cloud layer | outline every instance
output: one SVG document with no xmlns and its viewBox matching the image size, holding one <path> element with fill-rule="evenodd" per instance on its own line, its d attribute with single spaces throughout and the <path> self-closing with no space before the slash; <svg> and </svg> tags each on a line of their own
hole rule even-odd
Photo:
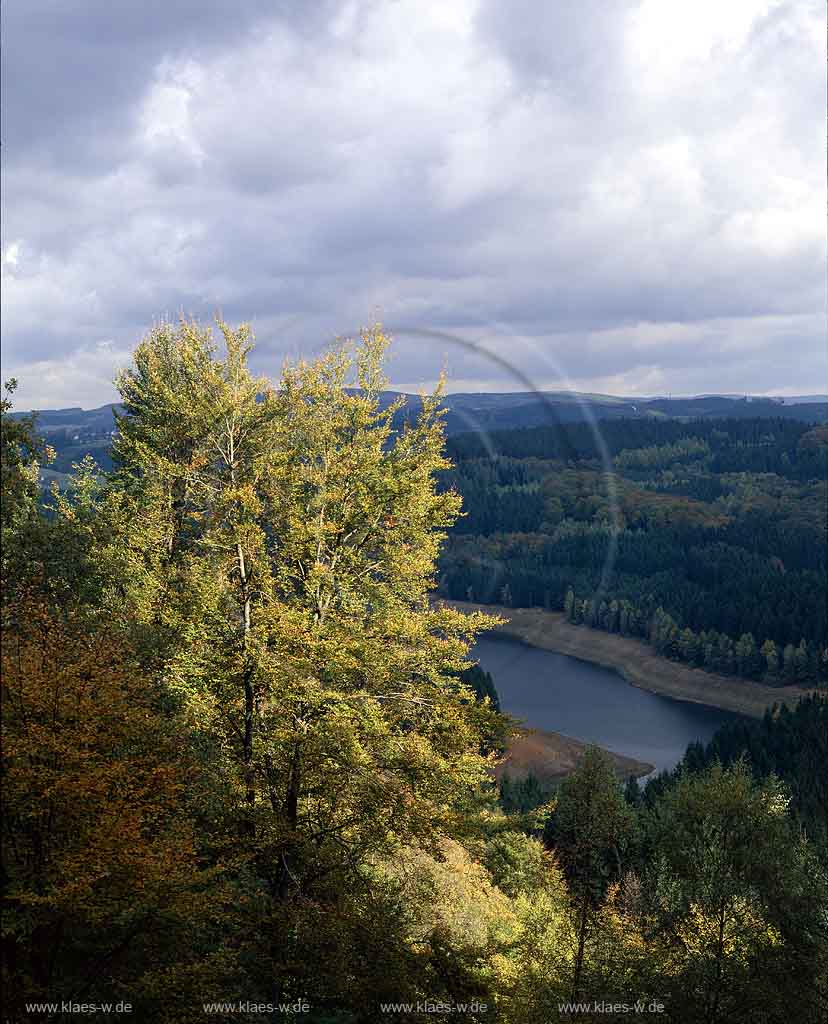
<svg viewBox="0 0 828 1024">
<path fill-rule="evenodd" d="M 563 387 L 631 394 L 722 392 L 795 393 L 814 390 L 825 369 L 824 12 L 817 0 L 641 1 L 364 0 L 338 3 L 170 0 L 134 5 L 11 0 L 4 9 L 3 373 L 21 378 L 20 406 L 90 405 L 113 399 L 109 376 L 154 319 L 179 313 L 252 320 L 258 341 L 255 369 L 276 374 L 284 354 L 309 353 L 379 313 L 399 337 L 390 371 L 399 387 L 429 383 L 447 362 L 453 390 L 523 390 L 502 359 L 541 388 Z M 445 338 L 448 333 L 480 346 L 478 354 Z"/>
</svg>

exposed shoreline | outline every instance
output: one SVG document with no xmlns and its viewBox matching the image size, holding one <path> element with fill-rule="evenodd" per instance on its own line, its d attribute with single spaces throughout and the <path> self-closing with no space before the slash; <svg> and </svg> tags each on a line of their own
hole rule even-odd
<svg viewBox="0 0 828 1024">
<path fill-rule="evenodd" d="M 799 698 L 814 691 L 797 687 L 774 687 L 760 683 L 711 673 L 662 658 L 640 640 L 569 623 L 563 614 L 535 608 L 523 609 L 456 601 L 445 601 L 449 605 L 463 612 L 482 611 L 508 619 L 496 632 L 535 647 L 563 654 L 617 671 L 631 685 L 672 698 L 706 705 L 760 719 L 766 708 L 774 703 L 796 704 Z"/>
<path fill-rule="evenodd" d="M 521 726 L 509 744 L 505 757 L 492 773 L 499 781 L 505 773 L 516 780 L 530 772 L 542 782 L 557 782 L 574 770 L 591 744 L 553 731 Z M 601 747 L 611 760 L 619 779 L 628 779 L 631 775 L 641 779 L 655 770 L 652 764 Z"/>
</svg>

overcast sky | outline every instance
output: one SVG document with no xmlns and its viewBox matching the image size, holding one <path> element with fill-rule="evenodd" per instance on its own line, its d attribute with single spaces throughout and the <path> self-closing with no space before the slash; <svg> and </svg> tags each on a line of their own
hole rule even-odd
<svg viewBox="0 0 828 1024">
<path fill-rule="evenodd" d="M 251 321 L 257 338 L 255 370 L 275 375 L 285 354 L 310 353 L 378 315 L 398 336 L 390 369 L 393 383 L 407 389 L 430 383 L 447 364 L 452 391 L 567 387 L 629 395 L 735 392 L 798 394 L 825 390 L 825 17 L 823 0 L 374 0 L 319 3 L 306 0 L 150 0 L 128 5 L 105 0 L 6 0 L 3 9 L 3 374 L 20 378 L 18 407 L 94 406 L 115 398 L 110 379 L 153 320 L 184 313 Z"/>
</svg>

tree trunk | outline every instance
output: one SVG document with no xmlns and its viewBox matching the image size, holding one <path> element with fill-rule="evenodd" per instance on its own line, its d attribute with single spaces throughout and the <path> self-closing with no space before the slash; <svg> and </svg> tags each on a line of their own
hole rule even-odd
<svg viewBox="0 0 828 1024">
<path fill-rule="evenodd" d="M 301 781 L 301 770 L 300 766 L 301 752 L 300 742 L 296 742 L 294 748 L 289 771 L 288 783 L 283 810 L 284 818 L 288 826 L 291 835 L 295 834 L 298 823 L 298 804 Z M 282 902 L 287 899 L 290 881 L 295 879 L 289 867 L 287 853 L 283 851 L 281 858 L 281 865 L 278 889 L 278 897 Z"/>
<path fill-rule="evenodd" d="M 243 631 L 244 663 L 243 678 L 244 700 L 243 759 L 246 812 L 245 832 L 250 835 L 254 835 L 255 827 L 253 815 L 255 800 L 255 776 L 253 760 L 254 748 L 254 708 L 253 667 L 250 661 L 248 646 L 249 636 L 251 629 L 251 607 L 245 558 L 241 543 L 237 543 L 237 558 L 241 584 L 241 595 L 243 610 Z"/>
<path fill-rule="evenodd" d="M 587 926 L 589 897 L 587 893 L 583 894 L 579 918 L 579 926 L 578 947 L 575 966 L 574 970 L 571 1000 L 576 1001 L 578 997 L 584 958 Z"/>
<path fill-rule="evenodd" d="M 716 951 L 716 963 L 713 993 L 709 1003 L 706 1019 L 706 1024 L 715 1024 L 718 1017 L 718 1011 L 721 988 L 721 980 L 723 964 L 724 946 L 724 936 L 726 913 L 725 905 L 721 905 L 719 915 L 719 923 Z"/>
</svg>

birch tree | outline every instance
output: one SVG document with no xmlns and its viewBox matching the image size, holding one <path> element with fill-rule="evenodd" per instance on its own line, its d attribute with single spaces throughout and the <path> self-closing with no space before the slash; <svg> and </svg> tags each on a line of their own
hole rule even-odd
<svg viewBox="0 0 828 1024">
<path fill-rule="evenodd" d="M 118 379 L 125 410 L 115 447 L 119 485 L 127 497 L 134 603 L 145 623 L 164 639 L 168 685 L 190 708 L 196 725 L 218 742 L 238 798 L 239 829 L 251 839 L 258 867 L 279 901 L 332 885 L 394 842 L 429 841 L 459 828 L 485 777 L 487 762 L 480 754 L 481 739 L 497 725 L 493 710 L 478 704 L 457 675 L 476 632 L 489 620 L 430 605 L 438 549 L 461 504 L 456 493 L 437 491 L 435 474 L 445 466 L 439 392 L 426 397 L 405 423 L 402 402 L 384 402 L 382 361 L 389 341 L 378 326 L 364 332 L 357 345 L 342 345 L 312 363 L 286 364 L 277 387 L 249 372 L 250 331 L 218 323 L 226 353 L 220 356 L 208 329 L 184 322 L 155 328 L 136 350 L 134 365 Z"/>
</svg>

